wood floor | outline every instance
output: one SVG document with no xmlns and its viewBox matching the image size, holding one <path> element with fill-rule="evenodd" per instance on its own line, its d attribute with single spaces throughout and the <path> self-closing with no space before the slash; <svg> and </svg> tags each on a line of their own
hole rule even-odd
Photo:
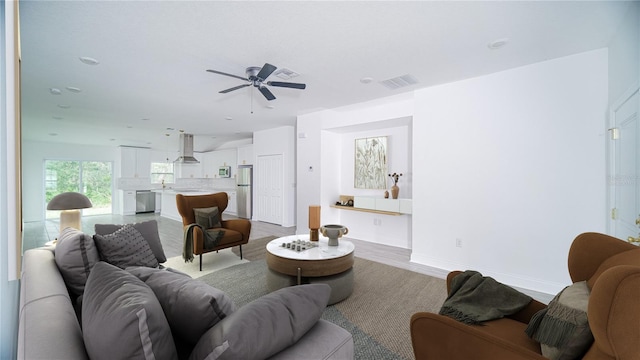
<svg viewBox="0 0 640 360">
<path fill-rule="evenodd" d="M 83 231 L 90 234 L 94 233 L 93 229 L 95 224 L 121 224 L 139 222 L 153 219 L 157 220 L 160 237 L 167 258 L 182 255 L 183 236 L 182 223 L 152 213 L 126 216 L 118 215 L 105 215 L 83 216 L 82 221 Z M 349 239 L 356 247 L 355 255 L 362 258 L 409 270 L 429 275 L 441 277 L 443 276 L 431 268 L 410 262 L 410 250 L 353 239 Z M 24 250 L 39 247 L 50 241 L 55 240 L 59 233 L 59 222 L 57 219 L 38 222 L 25 222 L 23 246 Z M 256 221 L 252 221 L 250 240 L 271 236 L 281 236 L 292 235 L 296 233 L 296 227 L 287 227 Z M 231 216 L 222 216 L 226 219 L 234 218 Z"/>
</svg>

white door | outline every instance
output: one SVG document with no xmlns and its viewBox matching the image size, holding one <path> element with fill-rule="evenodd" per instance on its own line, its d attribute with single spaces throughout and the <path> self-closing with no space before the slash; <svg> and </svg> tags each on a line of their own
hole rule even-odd
<svg viewBox="0 0 640 360">
<path fill-rule="evenodd" d="M 640 168 L 640 123 L 639 118 L 640 96 L 637 90 L 622 98 L 612 109 L 611 115 L 610 144 L 611 191 L 610 195 L 611 203 L 611 216 L 610 229 L 613 236 L 625 240 L 632 238 L 639 238 L 640 226 L 640 182 L 638 177 Z"/>
<path fill-rule="evenodd" d="M 257 191 L 256 216 L 258 221 L 267 222 L 282 225 L 283 219 L 283 167 L 282 155 L 266 155 L 257 157 L 257 172 L 256 181 Z"/>
</svg>

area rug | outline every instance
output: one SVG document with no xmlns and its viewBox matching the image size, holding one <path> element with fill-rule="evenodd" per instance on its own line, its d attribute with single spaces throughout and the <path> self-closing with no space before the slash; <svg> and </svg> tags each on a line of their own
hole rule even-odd
<svg viewBox="0 0 640 360">
<path fill-rule="evenodd" d="M 350 297 L 339 303 L 327 307 L 322 317 L 350 331 L 354 339 L 356 359 L 414 359 L 410 336 L 409 325 L 411 315 L 418 311 L 438 312 L 446 297 L 446 286 L 444 280 L 356 257 L 354 267 L 355 278 L 354 283 L 354 290 Z M 266 286 L 266 274 L 267 268 L 265 260 L 255 259 L 248 263 L 237 265 L 203 276 L 198 279 L 229 294 L 237 306 L 242 306 L 268 293 Z"/>
<path fill-rule="evenodd" d="M 161 264 L 166 267 L 172 268 L 187 274 L 194 278 L 195 278 L 232 266 L 249 262 L 246 260 L 242 260 L 229 249 L 223 249 L 218 252 L 214 252 L 203 254 L 202 261 L 202 271 L 199 270 L 199 256 L 195 254 L 193 262 L 185 262 L 182 256 L 170 257 L 165 263 Z"/>
</svg>

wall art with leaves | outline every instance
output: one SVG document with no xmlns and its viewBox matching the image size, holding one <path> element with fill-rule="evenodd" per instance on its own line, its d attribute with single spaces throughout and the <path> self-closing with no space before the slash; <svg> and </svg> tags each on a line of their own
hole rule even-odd
<svg viewBox="0 0 640 360">
<path fill-rule="evenodd" d="M 354 183 L 354 188 L 365 189 L 385 189 L 387 184 L 387 136 L 375 137 L 355 139 L 355 160 Z"/>
</svg>

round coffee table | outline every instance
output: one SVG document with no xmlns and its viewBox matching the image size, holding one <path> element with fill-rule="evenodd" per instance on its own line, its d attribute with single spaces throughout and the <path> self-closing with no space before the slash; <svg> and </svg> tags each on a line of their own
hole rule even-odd
<svg viewBox="0 0 640 360">
<path fill-rule="evenodd" d="M 333 289 L 328 304 L 333 304 L 343 300 L 351 294 L 353 289 L 353 260 L 354 246 L 349 240 L 339 239 L 339 246 L 328 246 L 328 239 L 322 239 L 311 243 L 317 245 L 303 250 L 302 245 L 309 241 L 309 235 L 292 235 L 275 239 L 269 242 L 266 247 L 266 260 L 269 270 L 267 274 L 267 287 L 272 291 L 288 286 L 312 283 L 325 283 Z M 299 240 L 302 244 L 300 250 L 283 247 L 282 244 L 290 244 Z"/>
</svg>

